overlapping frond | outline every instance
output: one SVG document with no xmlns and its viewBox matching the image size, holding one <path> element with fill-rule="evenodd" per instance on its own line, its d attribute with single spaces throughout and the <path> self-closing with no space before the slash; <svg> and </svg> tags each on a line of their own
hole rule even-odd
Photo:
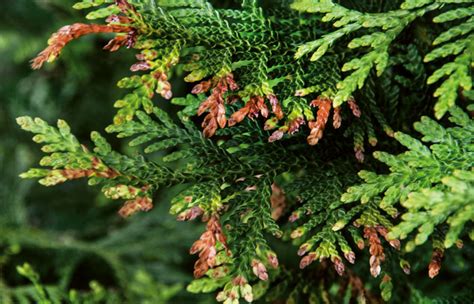
<svg viewBox="0 0 474 304">
<path fill-rule="evenodd" d="M 416 246 L 425 243 L 431 235 L 435 235 L 437 230 L 444 230 L 443 226 L 448 224 L 449 228 L 442 239 L 442 248 L 449 248 L 458 241 L 474 219 L 472 211 L 472 171 L 474 167 L 474 158 L 473 141 L 474 127 L 473 120 L 459 108 L 455 107 L 450 110 L 451 115 L 450 120 L 456 126 L 448 128 L 443 127 L 435 121 L 427 117 L 423 117 L 420 122 L 415 124 L 415 129 L 424 136 L 421 141 L 401 132 L 395 133 L 395 138 L 409 150 L 399 155 L 394 155 L 384 152 L 375 152 L 374 156 L 380 161 L 388 165 L 390 169 L 390 174 L 378 174 L 367 171 L 362 171 L 358 174 L 366 182 L 360 185 L 349 187 L 342 197 L 343 202 L 350 202 L 359 201 L 363 204 L 380 200 L 379 206 L 389 213 L 396 217 L 401 210 L 401 222 L 392 229 L 388 237 L 405 239 L 417 229 L 415 238 L 407 243 L 407 249 L 411 251 Z M 400 205 L 408 210 L 404 212 Z M 431 144 L 427 147 L 423 142 Z"/>
</svg>

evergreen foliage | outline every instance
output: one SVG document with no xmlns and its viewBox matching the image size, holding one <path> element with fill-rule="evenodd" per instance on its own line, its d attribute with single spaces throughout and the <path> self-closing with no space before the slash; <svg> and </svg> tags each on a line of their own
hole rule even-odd
<svg viewBox="0 0 474 304">
<path fill-rule="evenodd" d="M 94 287 L 100 285 L 101 295 L 96 297 L 95 303 L 104 303 L 103 297 L 109 297 L 111 303 L 180 303 L 205 301 L 207 297 L 189 295 L 184 288 L 193 276 L 186 268 L 193 258 L 187 256 L 186 247 L 198 236 L 193 225 L 180 224 L 178 230 L 174 219 L 166 214 L 166 208 L 157 206 L 146 219 L 138 221 L 121 220 L 116 214 L 116 209 L 97 191 L 80 182 L 64 184 L 48 191 L 40 185 L 19 179 L 18 175 L 36 162 L 41 155 L 15 123 L 15 117 L 22 115 L 40 115 L 48 121 L 61 114 L 71 122 L 79 140 L 87 142 L 89 130 L 103 127 L 113 117 L 106 107 L 93 109 L 100 102 L 111 101 L 118 96 L 113 79 L 119 79 L 121 66 L 131 64 L 131 58 L 119 53 L 112 61 L 104 60 L 97 47 L 104 42 L 103 38 L 85 39 L 76 42 L 73 47 L 64 51 L 60 63 L 32 73 L 27 62 L 43 47 L 48 35 L 62 24 L 82 18 L 77 11 L 71 9 L 72 1 L 57 0 L 43 1 L 18 0 L 2 7 L 0 34 L 0 72 L 2 76 L 0 116 L 0 288 L 0 303 L 38 303 L 36 290 L 32 283 L 18 274 L 16 267 L 28 262 L 40 276 L 40 281 L 46 290 L 54 292 L 48 299 L 54 303 L 67 303 L 72 288 L 80 302 L 93 299 Z M 155 238 L 156 234 L 162 236 L 158 242 Z M 124 149 L 115 142 L 116 149 Z M 173 292 L 173 298 L 164 301 Z M 166 201 L 168 194 L 160 196 Z M 175 286 L 180 286 L 178 293 Z"/>
<path fill-rule="evenodd" d="M 161 191 L 178 190 L 171 200 L 170 213 L 180 221 L 200 218 L 207 224 L 198 240 L 191 245 L 190 253 L 198 255 L 194 268 L 195 280 L 186 287 L 190 293 L 217 292 L 216 300 L 224 303 L 285 301 L 289 303 L 423 301 L 424 295 L 406 279 L 414 260 L 416 272 L 422 262 L 431 279 L 440 273 L 442 261 L 454 243 L 464 251 L 451 253 L 459 261 L 457 275 L 467 290 L 473 281 L 465 281 L 471 266 L 474 212 L 474 162 L 472 114 L 463 110 L 472 98 L 473 37 L 472 0 L 343 1 L 320 0 L 270 1 L 243 0 L 239 3 L 213 3 L 203 0 L 89 0 L 76 3 L 75 9 L 89 9 L 86 19 L 105 19 L 105 24 L 76 23 L 62 28 L 51 37 L 46 48 L 32 62 L 34 69 L 56 59 L 69 41 L 91 33 L 114 33 L 105 50 L 116 51 L 123 47 L 137 49 L 137 62 L 129 68 L 138 74 L 119 80 L 118 87 L 132 90 L 114 104 L 119 109 L 106 131 L 126 140 L 136 153 L 119 153 L 99 132 L 91 132 L 92 147 L 80 142 L 63 119 L 53 127 L 40 118 L 21 117 L 16 120 L 22 129 L 34 134 L 33 141 L 43 144 L 40 165 L 20 175 L 25 178 L 37 178 L 46 187 L 85 177 L 92 186 L 100 185 L 105 197 L 125 201 L 118 214 L 127 217 L 139 211 L 150 211 Z M 40 302 L 56 296 L 40 285 L 38 277 L 26 264 L 17 270 L 32 281 Z M 389 166 L 389 174 L 372 157 L 365 157 L 366 142 L 389 152 L 375 152 L 373 157 Z M 172 89 L 179 80 L 194 83 L 182 97 L 173 97 Z M 92 294 L 81 295 L 84 301 L 104 294 L 100 286 L 91 284 Z M 289 251 L 290 245 L 301 258 L 298 270 Z M 166 301 L 168 294 L 151 293 L 153 301 Z M 152 278 L 141 275 L 137 284 L 152 285 Z M 449 119 L 438 122 L 422 114 L 432 114 L 439 120 L 449 111 Z M 168 100 L 180 110 L 167 110 L 162 99 Z M 433 249 L 430 256 L 421 246 L 429 241 Z M 419 141 L 410 126 L 415 122 L 414 129 L 424 136 Z M 131 289 L 125 299 L 133 301 L 135 289 Z M 409 150 L 401 154 L 396 141 Z M 327 128 L 330 115 L 334 131 Z"/>
<path fill-rule="evenodd" d="M 392 229 L 390 234 L 392 238 L 405 238 L 417 227 L 419 231 L 414 241 L 407 244 L 407 249 L 413 250 L 413 246 L 423 244 L 433 232 L 437 225 L 449 223 L 450 227 L 446 234 L 444 242 L 444 248 L 449 248 L 458 240 L 463 229 L 467 222 L 474 219 L 472 208 L 472 177 L 473 159 L 474 124 L 471 118 L 459 108 L 452 108 L 450 120 L 458 126 L 446 129 L 428 117 L 422 117 L 422 121 L 415 124 L 415 129 L 424 135 L 421 141 L 434 143 L 428 148 L 422 142 L 406 134 L 396 133 L 395 138 L 410 151 L 396 156 L 382 152 L 374 153 L 375 158 L 390 166 L 390 175 L 378 175 L 372 172 L 362 171 L 359 174 L 366 183 L 359 186 L 350 187 L 342 197 L 342 201 L 349 202 L 359 200 L 364 204 L 383 192 L 383 198 L 380 202 L 380 207 L 395 217 L 399 211 L 393 206 L 399 202 L 408 210 L 402 217 L 402 222 Z"/>
</svg>

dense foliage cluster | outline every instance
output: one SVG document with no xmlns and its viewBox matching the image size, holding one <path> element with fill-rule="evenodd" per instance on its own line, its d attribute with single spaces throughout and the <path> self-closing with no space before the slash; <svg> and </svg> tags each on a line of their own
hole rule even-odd
<svg viewBox="0 0 474 304">
<path fill-rule="evenodd" d="M 32 73 L 29 62 L 44 46 L 49 34 L 64 24 L 81 18 L 81 12 L 71 9 L 75 1 L 59 0 L 38 1 L 18 0 L 2 6 L 0 28 L 0 92 L 1 98 L 0 117 L 0 304 L 43 303 L 35 286 L 29 279 L 18 273 L 17 268 L 29 263 L 39 277 L 39 281 L 50 302 L 103 303 L 203 303 L 213 295 L 196 295 L 187 293 L 184 286 L 193 278 L 189 268 L 193 258 L 187 254 L 187 248 L 199 234 L 196 228 L 197 223 L 178 223 L 169 215 L 165 204 L 158 205 L 140 221 L 140 215 L 128 222 L 117 215 L 117 210 L 98 190 L 78 181 L 48 189 L 34 182 L 20 179 L 18 175 L 36 163 L 42 154 L 31 141 L 31 137 L 16 126 L 15 118 L 22 115 L 40 116 L 49 121 L 60 116 L 70 121 L 79 141 L 87 141 L 91 129 L 98 129 L 109 123 L 113 115 L 107 107 L 95 107 L 100 103 L 109 103 L 120 95 L 114 84 L 123 72 L 123 67 L 132 63 L 132 57 L 125 54 L 114 54 L 106 61 L 99 50 L 106 38 L 97 36 L 79 40 L 63 52 L 59 63 Z M 113 141 L 115 149 L 122 151 L 127 147 Z M 162 193 L 159 198 L 165 202 L 172 194 Z M 21 272 L 30 277 L 31 271 Z"/>
<path fill-rule="evenodd" d="M 47 61 L 54 61 L 71 40 L 93 33 L 114 33 L 104 49 L 113 52 L 125 47 L 137 50 L 136 61 L 130 68 L 134 74 L 119 81 L 118 86 L 130 91 L 114 103 L 118 110 L 106 131 L 127 140 L 136 153 L 120 153 L 98 132 L 91 132 L 91 142 L 80 142 L 63 119 L 53 126 L 39 118 L 21 117 L 16 120 L 21 128 L 34 134 L 33 141 L 42 144 L 41 168 L 31 169 L 20 176 L 39 179 L 40 184 L 49 186 L 84 177 L 90 185 L 99 186 L 107 198 L 125 201 L 118 213 L 124 217 L 153 208 L 162 189 L 180 189 L 171 201 L 170 212 L 182 222 L 201 218 L 206 224 L 200 237 L 191 246 L 190 253 L 198 256 L 194 266 L 195 279 L 186 289 L 193 293 L 216 291 L 217 302 L 232 303 L 260 301 L 293 303 L 415 301 L 428 301 L 409 279 L 413 262 L 432 278 L 439 274 L 445 256 L 451 253 L 460 261 L 456 276 L 466 278 L 472 268 L 469 257 L 474 236 L 474 125 L 469 102 L 474 99 L 472 73 L 474 54 L 474 0 L 343 1 L 322 0 L 266 1 L 247 0 L 213 4 L 205 0 L 85 0 L 74 5 L 75 9 L 89 9 L 86 19 L 105 19 L 93 24 L 77 23 L 63 27 L 49 39 L 48 46 L 32 62 L 33 68 L 39 68 Z M 49 301 L 34 272 L 27 264 L 18 270 L 34 282 L 41 299 Z M 442 294 L 445 300 L 473 296 L 458 290 L 457 295 Z M 191 84 L 181 96 L 173 90 L 183 81 Z M 289 250 L 300 256 L 297 266 Z M 374 146 L 386 152 L 367 153 Z M 169 110 L 165 100 L 170 100 L 176 110 Z M 464 280 L 464 288 L 473 282 Z"/>
</svg>

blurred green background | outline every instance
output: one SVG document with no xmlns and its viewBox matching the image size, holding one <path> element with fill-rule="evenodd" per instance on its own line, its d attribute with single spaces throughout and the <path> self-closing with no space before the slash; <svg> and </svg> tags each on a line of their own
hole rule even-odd
<svg viewBox="0 0 474 304">
<path fill-rule="evenodd" d="M 89 188 L 84 180 L 71 182 L 52 188 L 46 188 L 33 181 L 22 180 L 17 176 L 28 168 L 37 164 L 42 154 L 38 146 L 31 142 L 31 136 L 20 130 L 15 122 L 16 117 L 26 115 L 43 118 L 52 124 L 58 117 L 68 121 L 81 142 L 88 144 L 90 130 L 102 130 L 110 123 L 114 112 L 113 104 L 124 92 L 116 87 L 116 81 L 130 73 L 127 68 L 133 63 L 133 52 L 122 50 L 116 53 L 102 52 L 102 47 L 108 41 L 106 36 L 84 37 L 65 48 L 60 60 L 37 71 L 30 70 L 29 61 L 45 47 L 49 35 L 64 25 L 84 20 L 82 13 L 72 10 L 73 0 L 2 0 L 0 7 L 0 249 L 0 303 L 34 303 L 38 301 L 34 284 L 17 272 L 17 266 L 28 262 L 38 274 L 51 298 L 58 297 L 74 288 L 84 298 L 97 303 L 213 303 L 213 296 L 192 296 L 185 291 L 186 284 L 192 279 L 193 257 L 188 255 L 188 249 L 200 231 L 188 223 L 177 223 L 168 213 L 170 193 L 159 193 L 153 211 L 124 220 L 118 216 L 119 202 L 107 201 L 96 188 Z M 115 142 L 115 148 L 122 150 L 127 148 Z"/>
</svg>

